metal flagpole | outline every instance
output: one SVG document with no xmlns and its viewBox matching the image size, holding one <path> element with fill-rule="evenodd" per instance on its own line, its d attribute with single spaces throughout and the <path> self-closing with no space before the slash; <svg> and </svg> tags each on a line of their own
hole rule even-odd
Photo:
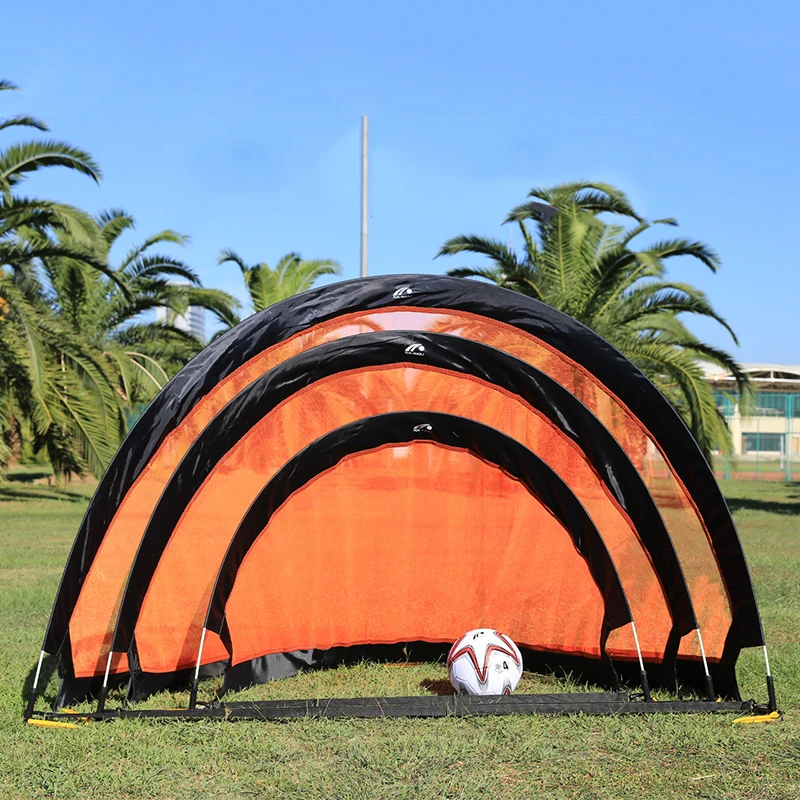
<svg viewBox="0 0 800 800">
<path fill-rule="evenodd" d="M 361 148 L 361 250 L 360 273 L 361 277 L 367 277 L 368 271 L 368 116 L 362 116 L 362 122 L 361 131 L 362 135 Z"/>
</svg>

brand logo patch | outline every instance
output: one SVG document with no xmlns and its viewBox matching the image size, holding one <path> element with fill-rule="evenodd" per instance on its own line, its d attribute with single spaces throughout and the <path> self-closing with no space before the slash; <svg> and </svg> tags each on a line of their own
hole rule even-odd
<svg viewBox="0 0 800 800">
<path fill-rule="evenodd" d="M 413 432 L 417 432 L 432 431 L 432 426 L 429 424 L 419 424 L 413 427 Z"/>
<path fill-rule="evenodd" d="M 399 299 L 408 297 L 412 295 L 413 293 L 412 289 L 408 286 L 403 286 L 394 291 L 392 297 L 395 299 Z"/>
<path fill-rule="evenodd" d="M 424 345 L 418 344 L 413 344 L 405 347 L 405 354 L 413 355 L 418 356 L 423 356 L 425 352 L 425 348 Z"/>
</svg>

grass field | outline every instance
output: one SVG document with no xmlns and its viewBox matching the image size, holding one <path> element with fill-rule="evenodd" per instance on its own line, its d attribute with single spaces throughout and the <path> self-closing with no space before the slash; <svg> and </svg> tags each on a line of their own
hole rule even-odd
<svg viewBox="0 0 800 800">
<path fill-rule="evenodd" d="M 41 474 L 29 469 L 15 472 L 0 488 L 0 798 L 318 798 L 405 798 L 428 797 L 503 798 L 725 798 L 800 798 L 800 484 L 726 481 L 723 485 L 748 554 L 765 625 L 780 704 L 787 716 L 781 723 L 735 726 L 729 716 L 666 716 L 658 718 L 517 717 L 416 720 L 305 720 L 288 723 L 138 722 L 95 723 L 68 731 L 23 726 L 24 684 L 36 660 L 63 564 L 92 488 L 90 484 L 60 488 L 41 483 Z M 447 679 L 443 665 L 410 666 L 364 665 L 303 675 L 243 694 L 259 698 L 420 694 L 432 683 Z M 763 660 L 758 652 L 744 653 L 738 671 L 743 696 L 764 700 Z M 521 691 L 554 691 L 558 682 L 552 677 L 525 675 Z M 186 707 L 185 693 L 152 700 L 153 707 Z"/>
</svg>

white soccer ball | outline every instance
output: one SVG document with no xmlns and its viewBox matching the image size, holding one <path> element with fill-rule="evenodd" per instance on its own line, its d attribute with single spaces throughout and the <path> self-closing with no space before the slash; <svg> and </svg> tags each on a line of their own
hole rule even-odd
<svg viewBox="0 0 800 800">
<path fill-rule="evenodd" d="M 523 671 L 522 656 L 516 645 L 507 635 L 491 629 L 475 629 L 464 634 L 452 647 L 448 656 L 447 663 L 450 681 L 459 694 L 480 695 L 493 695 L 510 694 L 517 686 Z"/>
</svg>

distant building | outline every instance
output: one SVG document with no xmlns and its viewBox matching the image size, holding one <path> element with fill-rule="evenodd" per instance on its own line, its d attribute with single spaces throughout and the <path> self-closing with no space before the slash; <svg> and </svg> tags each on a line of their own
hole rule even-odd
<svg viewBox="0 0 800 800">
<path fill-rule="evenodd" d="M 205 309 L 194 306 L 190 306 L 185 315 L 180 315 L 169 309 L 162 307 L 156 308 L 156 322 L 168 322 L 181 330 L 189 332 L 197 338 L 203 343 L 206 343 L 205 322 Z"/>
<path fill-rule="evenodd" d="M 707 379 L 713 388 L 718 407 L 725 417 L 731 430 L 735 457 L 756 458 L 761 455 L 796 461 L 800 455 L 800 365 L 749 364 L 741 364 L 745 372 L 749 375 L 755 390 L 754 407 L 743 414 L 740 407 L 736 384 L 731 375 L 715 365 L 703 364 Z"/>
</svg>

